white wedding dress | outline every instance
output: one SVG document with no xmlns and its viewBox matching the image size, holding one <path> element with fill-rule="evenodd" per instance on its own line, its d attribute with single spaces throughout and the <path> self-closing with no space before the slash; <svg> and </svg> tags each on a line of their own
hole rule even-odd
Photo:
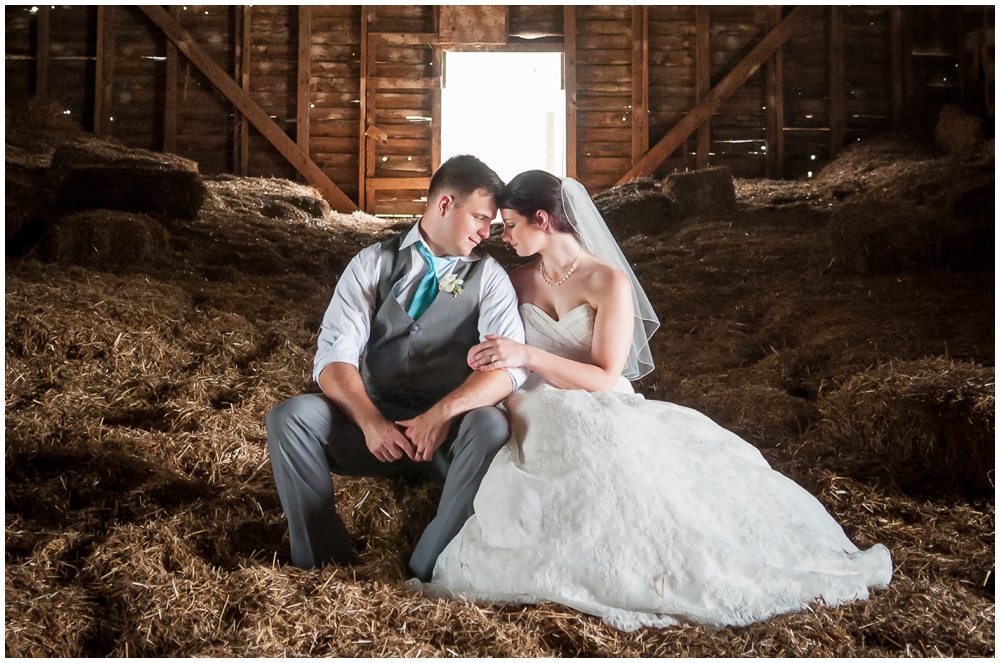
<svg viewBox="0 0 1000 663">
<path fill-rule="evenodd" d="M 799 610 L 820 599 L 831 605 L 868 598 L 868 587 L 887 587 L 892 573 L 891 553 L 881 544 L 861 552 L 814 497 L 791 480 L 770 468 L 757 449 L 693 409 L 637 396 L 623 377 L 614 391 L 594 393 L 556 389 L 533 373 L 524 387 L 506 400 L 512 421 L 512 437 L 493 462 L 475 499 L 475 513 L 438 558 L 431 583 L 421 587 L 432 595 L 527 603 L 551 600 L 600 617 L 622 631 L 689 621 L 715 626 L 742 625 Z M 584 304 L 557 321 L 532 304 L 521 305 L 528 343 L 573 360 L 589 361 L 595 311 Z"/>
</svg>

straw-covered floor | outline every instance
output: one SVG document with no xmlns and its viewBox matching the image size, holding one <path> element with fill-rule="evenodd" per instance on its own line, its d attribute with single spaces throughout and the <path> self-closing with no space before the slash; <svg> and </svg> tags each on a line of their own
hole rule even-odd
<svg viewBox="0 0 1000 663">
<path fill-rule="evenodd" d="M 887 544 L 896 566 L 892 584 L 866 602 L 787 615 L 745 628 L 679 627 L 623 633 L 561 605 L 508 606 L 432 600 L 407 591 L 405 561 L 437 501 L 438 487 L 370 479 L 337 479 L 338 500 L 360 556 L 356 566 L 305 571 L 289 566 L 287 536 L 267 457 L 264 415 L 280 400 L 307 390 L 318 325 L 340 271 L 358 249 L 402 227 L 370 216 L 331 214 L 305 188 L 278 180 L 208 179 L 206 201 L 195 221 L 153 219 L 167 230 L 168 248 L 147 259 L 85 261 L 71 251 L 43 254 L 40 248 L 6 260 L 5 655 L 392 656 L 676 656 L 991 656 L 995 655 L 994 364 L 994 265 L 974 256 L 966 264 L 894 262 L 881 269 L 861 269 L 844 254 L 863 243 L 836 243 L 831 227 L 865 227 L 864 216 L 876 202 L 910 206 L 921 223 L 945 225 L 960 214 L 928 200 L 908 199 L 907 179 L 939 182 L 939 196 L 963 196 L 973 170 L 992 187 L 993 165 L 935 159 L 903 146 L 887 160 L 884 145 L 847 154 L 815 182 L 737 181 L 738 211 L 648 227 L 622 243 L 664 324 L 652 340 L 657 371 L 636 386 L 644 395 L 694 406 L 759 446 L 772 464 L 816 495 L 860 547 Z M 493 237 L 491 250 L 508 266 L 516 259 Z M 63 217 L 46 230 L 74 224 Z M 843 213 L 855 224 L 835 225 Z"/>
</svg>

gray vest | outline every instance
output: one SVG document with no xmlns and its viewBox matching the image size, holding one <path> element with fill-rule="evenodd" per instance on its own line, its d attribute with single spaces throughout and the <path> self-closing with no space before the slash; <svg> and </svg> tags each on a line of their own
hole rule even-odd
<svg viewBox="0 0 1000 663">
<path fill-rule="evenodd" d="M 468 349 L 479 342 L 479 295 L 483 260 L 457 263 L 453 273 L 464 281 L 462 294 L 456 296 L 440 291 L 431 305 L 415 322 L 397 301 L 398 284 L 411 268 L 411 249 L 400 253 L 399 248 L 405 234 L 381 242 L 381 267 L 369 340 L 362 360 L 361 375 L 367 391 L 374 403 L 384 402 L 426 409 L 460 386 L 472 371 L 467 362 Z"/>
</svg>

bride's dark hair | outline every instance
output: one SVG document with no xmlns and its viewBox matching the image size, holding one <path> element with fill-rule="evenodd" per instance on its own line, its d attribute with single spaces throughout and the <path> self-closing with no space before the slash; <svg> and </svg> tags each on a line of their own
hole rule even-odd
<svg viewBox="0 0 1000 663">
<path fill-rule="evenodd" d="M 579 241 L 579 235 L 568 219 L 563 205 L 562 180 L 547 172 L 540 170 L 529 170 L 514 177 L 504 188 L 497 200 L 497 206 L 501 209 L 510 209 L 527 218 L 529 223 L 536 224 L 535 213 L 543 209 L 551 218 L 550 227 L 557 232 L 571 234 Z"/>
</svg>

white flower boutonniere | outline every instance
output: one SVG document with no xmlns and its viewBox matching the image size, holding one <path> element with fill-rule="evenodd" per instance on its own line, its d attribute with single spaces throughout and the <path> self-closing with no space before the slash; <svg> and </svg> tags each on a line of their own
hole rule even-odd
<svg viewBox="0 0 1000 663">
<path fill-rule="evenodd" d="M 449 274 L 439 280 L 438 284 L 440 291 L 451 293 L 453 297 L 456 297 L 463 292 L 463 288 L 464 280 L 452 274 Z"/>
</svg>

